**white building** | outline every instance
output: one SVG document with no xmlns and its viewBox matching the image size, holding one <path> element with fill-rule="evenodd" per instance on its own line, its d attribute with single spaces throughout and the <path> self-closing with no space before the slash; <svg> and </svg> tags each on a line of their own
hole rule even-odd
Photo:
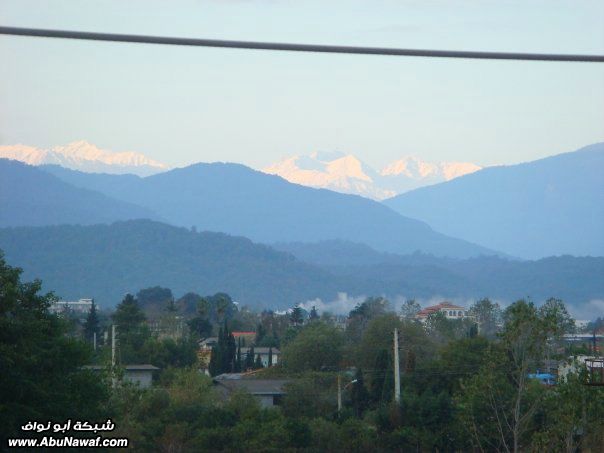
<svg viewBox="0 0 604 453">
<path fill-rule="evenodd" d="M 141 364 L 139 365 L 125 365 L 121 366 L 123 372 L 123 376 L 122 378 L 124 382 L 128 382 L 136 385 L 142 388 L 148 388 L 152 386 L 152 378 L 154 372 L 161 369 L 149 364 Z M 107 367 L 98 365 L 90 365 L 82 367 L 96 372 L 107 370 Z"/>
<path fill-rule="evenodd" d="M 271 348 L 265 347 L 254 347 L 254 362 L 259 354 L 261 360 L 264 367 L 275 365 L 279 362 L 280 352 L 277 348 L 272 348 L 272 358 L 272 362 L 269 366 L 269 351 Z M 242 361 L 245 361 L 245 358 L 251 348 L 245 347 L 241 347 L 241 353 Z"/>
<path fill-rule="evenodd" d="M 602 368 L 604 368 L 604 363 L 601 358 L 592 356 L 580 355 L 569 358 L 566 362 L 560 363 L 558 370 L 558 375 L 559 379 L 565 379 L 570 373 L 577 373 L 582 369 L 586 369 L 592 375 L 594 371 L 598 374 L 603 375 Z"/>
<path fill-rule="evenodd" d="M 286 385 L 291 381 L 283 379 L 255 379 L 251 376 L 239 373 L 229 373 L 216 376 L 213 381 L 217 389 L 224 398 L 228 398 L 234 393 L 240 391 L 244 391 L 255 397 L 262 407 L 267 408 L 280 405 L 282 398 L 286 393 Z"/>
<path fill-rule="evenodd" d="M 53 302 L 49 308 L 50 312 L 55 314 L 62 313 L 66 311 L 72 311 L 79 314 L 87 314 L 91 310 L 93 299 L 84 298 L 77 301 L 59 301 Z"/>
<path fill-rule="evenodd" d="M 442 303 L 432 306 L 427 307 L 421 310 L 417 313 L 416 318 L 422 321 L 424 321 L 432 314 L 440 312 L 444 314 L 447 319 L 462 319 L 468 316 L 467 310 L 463 307 L 455 305 L 449 302 L 442 302 Z"/>
</svg>

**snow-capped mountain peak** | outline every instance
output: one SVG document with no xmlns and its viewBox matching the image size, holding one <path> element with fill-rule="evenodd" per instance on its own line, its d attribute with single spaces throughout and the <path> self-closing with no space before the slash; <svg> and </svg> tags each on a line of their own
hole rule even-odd
<svg viewBox="0 0 604 453">
<path fill-rule="evenodd" d="M 382 199 L 395 194 L 386 192 L 375 185 L 375 179 L 381 177 L 374 170 L 353 155 L 340 153 L 314 152 L 306 156 L 292 156 L 265 168 L 261 171 L 266 173 L 278 175 L 291 182 L 317 188 L 325 188 L 340 192 L 357 194 L 377 199 Z"/>
<path fill-rule="evenodd" d="M 0 158 L 7 158 L 24 162 L 31 165 L 55 164 L 68 168 L 86 172 L 100 172 L 117 174 L 130 173 L 145 176 L 170 169 L 167 165 L 149 158 L 143 154 L 131 151 L 121 152 L 114 152 L 102 149 L 84 140 L 80 140 L 61 146 L 56 146 L 49 149 L 42 149 L 20 144 L 5 146 L 0 146 Z"/>
<path fill-rule="evenodd" d="M 409 177 L 418 179 L 432 177 L 442 177 L 447 181 L 479 170 L 483 168 L 475 164 L 467 162 L 440 162 L 434 163 L 426 162 L 415 156 L 407 156 L 384 167 L 380 173 L 383 176 L 391 176 L 404 175 Z"/>
<path fill-rule="evenodd" d="M 314 152 L 305 156 L 291 156 L 263 169 L 264 172 L 278 175 L 291 182 L 312 187 L 329 189 L 340 192 L 355 194 L 380 200 L 423 186 L 449 180 L 482 169 L 477 164 L 462 162 L 427 162 L 415 156 L 408 156 L 391 163 L 384 167 L 381 171 L 377 172 L 353 155 L 340 153 L 322 152 Z"/>
</svg>

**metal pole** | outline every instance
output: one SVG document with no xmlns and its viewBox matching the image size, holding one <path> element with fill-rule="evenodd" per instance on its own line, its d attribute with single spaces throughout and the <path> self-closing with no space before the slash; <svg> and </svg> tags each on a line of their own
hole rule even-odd
<svg viewBox="0 0 604 453">
<path fill-rule="evenodd" d="M 112 383 L 112 387 L 115 388 L 116 386 L 115 363 L 116 340 L 115 324 L 112 324 L 112 358 L 111 365 Z"/>
<path fill-rule="evenodd" d="M 115 324 L 113 324 L 112 327 L 112 348 L 111 363 L 113 369 L 115 366 Z"/>
<path fill-rule="evenodd" d="M 342 409 L 342 404 L 341 385 L 341 377 L 338 373 L 337 379 L 338 393 L 338 413 L 339 415 Z"/>
<path fill-rule="evenodd" d="M 398 331 L 395 327 L 394 334 L 394 371 L 395 395 L 394 395 L 396 403 L 400 403 L 400 381 L 399 358 L 398 335 Z"/>
</svg>

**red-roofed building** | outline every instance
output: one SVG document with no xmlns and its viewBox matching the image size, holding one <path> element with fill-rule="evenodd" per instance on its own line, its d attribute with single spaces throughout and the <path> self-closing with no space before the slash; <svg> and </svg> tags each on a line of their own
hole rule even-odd
<svg viewBox="0 0 604 453">
<path fill-rule="evenodd" d="M 434 313 L 441 312 L 445 315 L 447 319 L 462 319 L 467 317 L 467 310 L 463 307 L 455 305 L 446 301 L 439 304 L 433 306 L 427 307 L 421 310 L 417 313 L 416 318 L 423 321 L 427 319 L 429 315 Z"/>
<path fill-rule="evenodd" d="M 244 345 L 250 345 L 254 343 L 256 338 L 256 332 L 250 331 L 235 331 L 231 333 L 237 342 L 239 338 L 241 338 Z"/>
</svg>

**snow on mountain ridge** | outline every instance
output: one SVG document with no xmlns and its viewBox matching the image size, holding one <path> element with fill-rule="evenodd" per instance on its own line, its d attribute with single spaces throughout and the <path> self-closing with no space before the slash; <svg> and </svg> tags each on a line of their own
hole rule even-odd
<svg viewBox="0 0 604 453">
<path fill-rule="evenodd" d="M 396 176 L 402 174 L 412 178 L 424 178 L 432 176 L 443 176 L 446 181 L 480 170 L 483 167 L 467 162 L 438 162 L 434 163 L 426 162 L 414 156 L 407 156 L 384 167 L 380 173 L 383 176 Z"/>
<path fill-rule="evenodd" d="M 353 155 L 347 155 L 340 153 L 333 153 L 315 152 L 307 156 L 292 156 L 263 169 L 264 173 L 279 175 L 290 182 L 311 187 L 328 189 L 340 192 L 357 194 L 376 199 L 381 199 L 396 195 L 396 193 L 383 190 L 375 185 L 375 179 L 381 178 L 376 172 Z"/>
<path fill-rule="evenodd" d="M 43 149 L 21 144 L 4 146 L 0 146 L 0 158 L 6 158 L 20 161 L 32 165 L 52 164 L 86 172 L 101 172 L 118 174 L 125 173 L 132 173 L 144 176 L 161 172 L 170 169 L 167 165 L 152 159 L 140 153 L 130 151 L 122 152 L 114 152 L 102 149 L 84 140 L 70 143 L 63 146 L 56 146 L 49 149 Z"/>
<path fill-rule="evenodd" d="M 303 156 L 298 155 L 290 157 L 264 168 L 262 172 L 278 175 L 291 182 L 312 187 L 329 189 L 345 193 L 350 193 L 381 200 L 422 186 L 450 180 L 455 178 L 482 169 L 477 164 L 463 162 L 426 162 L 415 156 L 404 157 L 384 167 L 381 171 L 377 172 L 354 156 L 349 154 L 324 152 L 314 152 L 309 155 Z"/>
</svg>

